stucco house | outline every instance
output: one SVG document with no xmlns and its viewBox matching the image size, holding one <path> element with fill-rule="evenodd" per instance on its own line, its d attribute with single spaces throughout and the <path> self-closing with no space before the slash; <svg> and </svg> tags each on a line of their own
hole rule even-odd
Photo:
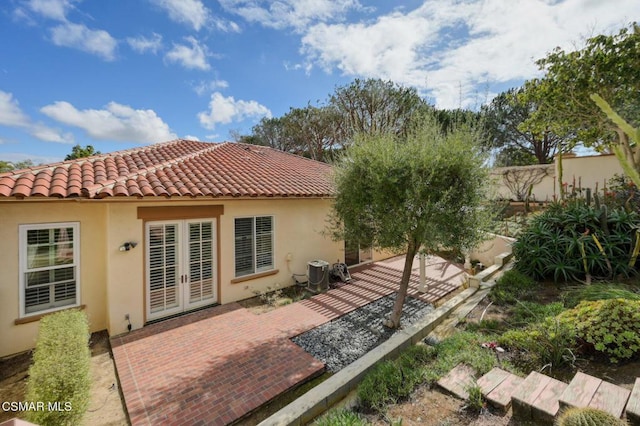
<svg viewBox="0 0 640 426">
<path fill-rule="evenodd" d="M 254 292 L 292 284 L 291 274 L 305 274 L 308 261 L 319 259 L 334 262 L 345 258 L 344 243 L 333 241 L 323 234 L 332 201 L 331 166 L 265 147 L 236 143 L 208 143 L 196 141 L 178 140 L 164 143 L 0 174 L 0 239 L 2 246 L 0 261 L 0 357 L 33 348 L 40 317 L 47 313 L 71 307 L 82 307 L 88 315 L 92 331 L 107 330 L 111 336 L 127 332 L 129 323 L 135 330 L 150 322 L 210 305 L 227 303 L 254 296 Z M 371 259 L 371 253 L 356 252 L 356 258 Z"/>
</svg>

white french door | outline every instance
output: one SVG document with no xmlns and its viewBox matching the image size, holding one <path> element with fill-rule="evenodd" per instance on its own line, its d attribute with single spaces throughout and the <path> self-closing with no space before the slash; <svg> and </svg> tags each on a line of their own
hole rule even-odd
<svg viewBox="0 0 640 426">
<path fill-rule="evenodd" d="M 217 302 L 216 261 L 216 223 L 215 219 L 184 220 L 151 222 L 146 223 L 146 268 L 147 320 L 152 320 L 176 314 L 211 304 Z"/>
</svg>

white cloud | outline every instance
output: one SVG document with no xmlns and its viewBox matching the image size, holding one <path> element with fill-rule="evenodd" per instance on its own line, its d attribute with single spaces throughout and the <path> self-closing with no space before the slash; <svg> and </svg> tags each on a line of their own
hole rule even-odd
<svg viewBox="0 0 640 426">
<path fill-rule="evenodd" d="M 319 24 L 310 27 L 303 36 L 301 52 L 306 56 L 308 62 L 330 72 L 338 69 L 343 75 L 390 79 L 398 83 L 417 87 L 421 92 L 434 98 L 438 106 L 448 108 L 473 105 L 475 93 L 481 85 L 506 83 L 534 77 L 539 73 L 534 62 L 557 46 L 570 49 L 588 35 L 583 32 L 591 26 L 596 33 L 615 31 L 640 16 L 640 3 L 635 0 L 621 0 L 612 8 L 610 3 L 585 0 L 568 0 L 553 2 L 542 0 L 526 0 L 510 3 L 507 8 L 502 0 L 447 2 L 428 0 L 412 11 L 397 10 L 372 22 Z"/>
<path fill-rule="evenodd" d="M 49 142 L 69 143 L 73 142 L 73 136 L 69 133 L 63 133 L 57 129 L 51 128 L 41 123 L 34 123 L 21 109 L 17 100 L 14 99 L 11 93 L 0 91 L 0 125 L 11 127 L 21 128 L 35 137 L 41 140 Z"/>
<path fill-rule="evenodd" d="M 321 22 L 338 21 L 343 20 L 348 11 L 362 8 L 358 0 L 282 0 L 278 1 L 264 0 L 220 0 L 221 5 L 227 10 L 240 16 L 250 22 L 256 22 L 264 26 L 279 29 L 290 27 L 301 30 L 314 23 Z"/>
<path fill-rule="evenodd" d="M 29 133 L 33 136 L 41 140 L 49 142 L 66 143 L 73 143 L 74 139 L 73 135 L 70 133 L 63 133 L 59 130 L 44 125 L 40 123 L 36 123 L 31 125 L 29 129 Z"/>
<path fill-rule="evenodd" d="M 162 36 L 154 32 L 151 37 L 140 36 L 136 37 L 130 37 L 126 39 L 130 47 L 135 51 L 142 54 L 148 52 L 155 54 L 162 48 Z"/>
<path fill-rule="evenodd" d="M 46 18 L 63 22 L 67 20 L 66 16 L 68 11 L 73 8 L 74 1 L 70 0 L 30 0 L 25 3 L 29 10 Z"/>
<path fill-rule="evenodd" d="M 193 90 L 200 96 L 201 96 L 207 93 L 215 91 L 217 89 L 224 89 L 229 87 L 229 83 L 225 80 L 221 80 L 215 79 L 217 80 L 205 81 L 201 81 L 193 84 Z"/>
<path fill-rule="evenodd" d="M 232 97 L 224 97 L 220 92 L 216 92 L 211 95 L 208 111 L 199 113 L 198 116 L 201 125 L 207 129 L 213 130 L 217 124 L 228 124 L 232 122 L 239 122 L 249 118 L 271 117 L 271 112 L 268 108 L 254 100 L 247 101 L 243 100 L 236 100 Z"/>
<path fill-rule="evenodd" d="M 206 46 L 202 45 L 193 37 L 189 36 L 184 39 L 191 44 L 191 47 L 184 45 L 174 43 L 173 48 L 165 55 L 165 59 L 171 62 L 176 62 L 188 69 L 210 70 L 210 66 L 206 58 L 208 54 L 208 50 Z"/>
<path fill-rule="evenodd" d="M 212 21 L 214 26 L 219 30 L 225 32 L 241 33 L 241 29 L 239 25 L 235 22 L 217 17 L 214 17 Z"/>
<path fill-rule="evenodd" d="M 134 109 L 129 106 L 111 102 L 103 109 L 98 110 L 92 109 L 78 110 L 71 103 L 59 101 L 41 108 L 41 112 L 53 119 L 62 123 L 83 129 L 90 137 L 99 140 L 131 141 L 142 143 L 153 143 L 168 140 L 175 139 L 176 135 L 172 132 L 167 124 L 152 110 L 140 110 Z"/>
<path fill-rule="evenodd" d="M 186 135 L 182 137 L 182 139 L 187 140 L 196 141 L 200 141 L 199 137 L 191 135 Z"/>
<path fill-rule="evenodd" d="M 84 24 L 64 23 L 52 28 L 52 40 L 54 44 L 77 49 L 99 56 L 108 61 L 114 60 L 117 41 L 107 32 L 103 30 L 94 30 L 87 28 Z"/>
<path fill-rule="evenodd" d="M 30 118 L 20 110 L 18 101 L 14 99 L 12 94 L 0 90 L 0 125 L 3 125 L 13 127 L 27 127 L 30 123 Z"/>
<path fill-rule="evenodd" d="M 201 0 L 155 0 L 154 3 L 168 12 L 169 16 L 173 21 L 187 25 L 198 31 L 206 24 L 211 14 L 208 8 L 206 8 Z"/>
</svg>

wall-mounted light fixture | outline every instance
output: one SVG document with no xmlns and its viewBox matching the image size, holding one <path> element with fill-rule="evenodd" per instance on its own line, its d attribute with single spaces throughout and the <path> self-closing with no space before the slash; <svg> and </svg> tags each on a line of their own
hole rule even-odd
<svg viewBox="0 0 640 426">
<path fill-rule="evenodd" d="M 119 251 L 123 251 L 122 252 L 131 250 L 137 246 L 137 243 L 135 242 L 125 242 L 124 244 L 119 247 Z"/>
</svg>

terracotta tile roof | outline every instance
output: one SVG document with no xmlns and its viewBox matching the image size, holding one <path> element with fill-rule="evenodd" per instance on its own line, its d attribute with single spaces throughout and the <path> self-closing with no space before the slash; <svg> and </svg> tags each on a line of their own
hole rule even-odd
<svg viewBox="0 0 640 426">
<path fill-rule="evenodd" d="M 178 140 L 160 144 L 14 171 L 0 174 L 0 199 L 8 197 L 102 198 L 123 196 L 146 197 L 163 196 L 218 197 L 318 197 L 331 196 L 333 192 L 330 175 L 332 169 L 329 165 L 266 147 L 237 143 L 212 143 L 184 140 Z"/>
</svg>

